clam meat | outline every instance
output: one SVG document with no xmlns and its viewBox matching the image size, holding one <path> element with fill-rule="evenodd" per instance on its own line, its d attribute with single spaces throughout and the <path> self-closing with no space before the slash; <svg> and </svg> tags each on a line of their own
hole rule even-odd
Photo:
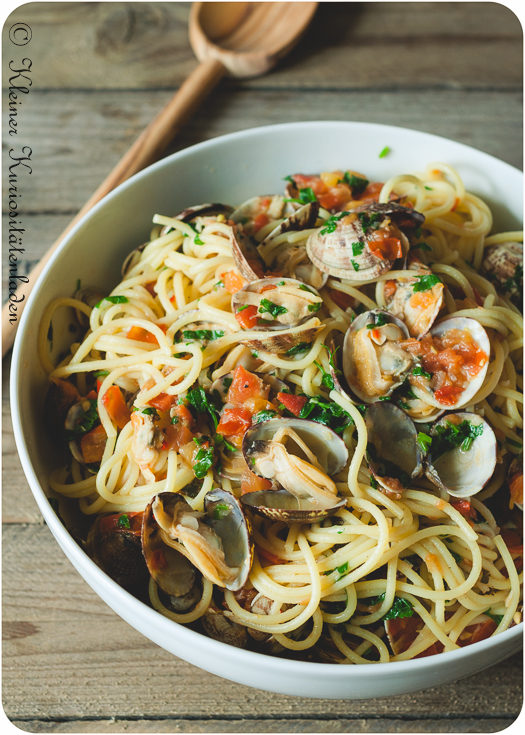
<svg viewBox="0 0 525 735">
<path fill-rule="evenodd" d="M 523 243 L 509 241 L 490 246 L 485 250 L 482 265 L 482 271 L 494 284 L 497 290 L 504 295 L 508 295 L 520 309 L 523 296 Z"/>
</svg>

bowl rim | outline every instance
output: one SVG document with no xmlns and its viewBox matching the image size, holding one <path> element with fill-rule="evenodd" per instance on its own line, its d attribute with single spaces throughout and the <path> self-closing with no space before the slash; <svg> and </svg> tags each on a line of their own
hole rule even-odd
<svg viewBox="0 0 525 735">
<path fill-rule="evenodd" d="M 462 143 L 429 133 L 399 126 L 363 122 L 318 120 L 314 121 L 280 123 L 255 127 L 212 138 L 171 154 L 134 175 L 114 189 L 92 208 L 70 231 L 48 261 L 31 292 L 18 326 L 12 355 L 10 397 L 14 436 L 23 471 L 42 515 L 67 558 L 73 561 L 76 570 L 93 589 L 89 577 L 94 577 L 105 595 L 97 588 L 95 592 L 99 597 L 120 598 L 121 605 L 133 609 L 152 628 L 163 629 L 174 637 L 183 636 L 191 643 L 206 644 L 212 655 L 229 659 L 237 666 L 257 666 L 271 671 L 277 662 L 282 675 L 337 673 L 338 678 L 352 680 L 362 668 L 358 667 L 274 657 L 266 654 L 234 647 L 207 637 L 164 616 L 123 589 L 95 564 L 76 542 L 54 512 L 33 467 L 23 433 L 18 396 L 20 388 L 19 379 L 22 366 L 21 348 L 23 337 L 33 306 L 55 261 L 76 237 L 80 231 L 121 193 L 165 167 L 192 156 L 195 152 L 213 148 L 233 140 L 256 137 L 262 133 L 276 133 L 293 128 L 308 129 L 338 127 L 375 129 L 379 131 L 402 131 L 428 141 L 439 140 L 465 151 L 474 152 L 486 165 L 497 164 L 523 177 L 523 173 L 512 165 L 489 154 Z M 496 647 L 499 642 L 504 643 L 515 640 L 516 645 L 523 634 L 523 622 L 499 634 L 474 644 L 450 651 L 427 657 L 384 663 L 373 663 L 373 671 L 379 675 L 406 673 L 410 669 L 423 672 L 435 668 L 437 663 L 450 664 Z"/>
</svg>

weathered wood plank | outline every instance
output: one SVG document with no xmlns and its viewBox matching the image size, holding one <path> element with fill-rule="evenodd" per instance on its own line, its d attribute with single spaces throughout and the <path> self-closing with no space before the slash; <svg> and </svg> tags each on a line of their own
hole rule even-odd
<svg viewBox="0 0 525 735">
<path fill-rule="evenodd" d="M 496 3 L 322 3 L 305 37 L 276 70 L 262 78 L 243 82 L 243 86 L 294 88 L 314 87 L 348 89 L 432 86 L 521 88 L 521 24 L 510 10 Z M 39 88 L 132 89 L 177 88 L 195 66 L 195 61 L 187 36 L 188 3 L 140 3 L 28 3 L 15 10 L 6 21 L 4 34 L 15 21 L 23 21 L 32 27 L 31 56 L 37 69 Z M 4 44 L 6 59 L 12 51 L 10 44 Z M 4 84 L 8 77 L 8 68 L 4 67 Z"/>
<path fill-rule="evenodd" d="M 207 733 L 401 733 L 484 733 L 499 732 L 508 727 L 515 721 L 511 718 L 481 719 L 417 719 L 413 720 L 382 718 L 375 719 L 330 719 L 326 720 L 312 719 L 241 719 L 237 720 L 219 719 L 205 720 L 124 720 L 72 720 L 65 722 L 49 722 L 38 720 L 15 720 L 12 724 L 24 731 L 34 733 Z"/>
<path fill-rule="evenodd" d="M 90 718 L 123 718 L 226 719 L 259 718 L 314 719 L 322 712 L 325 719 L 391 717 L 423 720 L 431 714 L 459 719 L 482 716 L 498 719 L 515 718 L 520 710 L 522 677 L 522 657 L 518 654 L 491 669 L 458 682 L 415 694 L 363 701 L 325 701 L 271 694 L 222 680 L 177 659 L 153 644 L 117 617 L 85 584 L 62 553 L 46 527 L 13 525 L 4 528 L 4 617 L 3 696 L 4 710 L 11 719 L 78 719 L 89 713 Z"/>
<path fill-rule="evenodd" d="M 292 97 L 285 91 L 223 90 L 213 94 L 169 150 L 178 150 L 206 139 L 247 128 L 290 120 L 303 121 L 323 119 L 364 121 L 391 124 L 430 132 L 463 142 L 492 154 L 516 166 L 521 166 L 522 137 L 521 133 L 522 105 L 520 92 L 500 92 L 421 91 L 417 95 L 407 92 L 318 92 L 296 92 Z M 20 205 L 20 212 L 74 213 L 80 208 L 169 96 L 167 92 L 105 92 L 91 94 L 55 92 L 33 94 L 27 101 L 19 125 L 20 135 L 16 142 L 16 151 L 28 144 L 33 150 L 31 175 L 19 168 L 18 187 L 23 196 Z M 40 239 L 38 227 L 30 229 L 31 223 L 26 222 L 25 247 Z M 12 148 L 13 142 L 9 138 L 7 145 Z M 8 169 L 4 165 L 4 181 Z"/>
</svg>

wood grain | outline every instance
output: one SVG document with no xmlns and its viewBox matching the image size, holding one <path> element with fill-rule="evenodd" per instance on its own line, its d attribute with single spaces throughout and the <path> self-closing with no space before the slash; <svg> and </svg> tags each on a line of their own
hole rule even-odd
<svg viewBox="0 0 525 735">
<path fill-rule="evenodd" d="M 156 646 L 121 620 L 87 586 L 58 547 L 47 526 L 14 524 L 4 528 L 4 616 L 8 637 L 4 640 L 3 671 L 4 675 L 3 698 L 4 709 L 11 719 L 29 718 L 42 719 L 82 718 L 88 710 L 90 717 L 204 719 L 256 719 L 265 718 L 283 719 L 328 718 L 361 718 L 402 716 L 407 719 L 428 717 L 428 712 L 446 713 L 448 718 L 475 718 L 481 712 L 489 718 L 513 718 L 519 713 L 522 668 L 520 654 L 490 669 L 490 689 L 480 685 L 486 679 L 483 672 L 458 682 L 415 694 L 363 701 L 325 701 L 271 694 L 221 680 L 178 659 Z M 165 696 L 168 691 L 176 692 L 176 696 Z"/>
<path fill-rule="evenodd" d="M 350 120 L 392 124 L 421 130 L 457 140 L 499 157 L 517 167 L 521 166 L 522 137 L 521 132 L 522 97 L 520 92 L 461 92 L 448 90 L 422 91 L 415 95 L 408 92 L 295 92 L 291 98 L 288 92 L 247 90 L 239 94 L 231 90 L 214 92 L 189 125 L 168 150 L 172 152 L 216 136 L 252 127 L 286 121 L 332 120 Z M 33 175 L 20 175 L 21 213 L 76 213 L 169 96 L 169 92 L 99 92 L 93 95 L 80 92 L 41 92 L 36 91 L 27 102 L 18 146 L 33 142 Z M 40 238 L 34 230 L 24 235 L 35 241 Z"/>
<path fill-rule="evenodd" d="M 321 3 L 312 26 L 300 44 L 278 68 L 263 78 L 231 83 L 236 87 L 303 89 L 307 87 L 338 89 L 443 87 L 500 88 L 521 88 L 521 51 L 522 33 L 519 21 L 510 10 L 496 3 Z M 15 21 L 26 21 L 33 28 L 32 53 L 38 61 L 40 85 L 50 89 L 172 89 L 178 87 L 196 65 L 187 34 L 188 3 L 28 3 L 15 10 L 6 21 L 6 30 Z"/>
</svg>

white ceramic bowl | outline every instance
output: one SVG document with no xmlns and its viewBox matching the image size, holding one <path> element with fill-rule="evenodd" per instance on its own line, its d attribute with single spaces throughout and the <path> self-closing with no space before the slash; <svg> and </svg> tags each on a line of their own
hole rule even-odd
<svg viewBox="0 0 525 735">
<path fill-rule="evenodd" d="M 217 201 L 234 204 L 258 194 L 282 191 L 285 175 L 348 168 L 364 172 L 372 180 L 384 180 L 394 174 L 421 170 L 432 161 L 451 163 L 461 174 L 468 189 L 484 198 L 493 209 L 497 229 L 520 228 L 522 197 L 522 175 L 516 169 L 484 153 L 446 139 L 401 128 L 364 123 L 314 122 L 278 125 L 249 130 L 210 140 L 170 156 L 130 179 L 99 203 L 70 233 L 42 273 L 23 314 L 14 349 L 11 395 L 15 437 L 23 468 L 41 512 L 61 548 L 85 580 L 112 609 L 146 637 L 181 658 L 212 673 L 246 685 L 280 693 L 313 697 L 360 699 L 411 692 L 457 680 L 499 662 L 520 649 L 523 625 L 517 626 L 493 638 L 459 650 L 413 661 L 357 667 L 301 662 L 275 658 L 231 647 L 179 626 L 135 599 L 104 574 L 81 550 L 52 511 L 45 494 L 48 475 L 59 463 L 55 446 L 42 433 L 43 403 L 48 384 L 36 350 L 38 325 L 45 306 L 57 296 L 73 294 L 77 280 L 109 290 L 120 281 L 120 266 L 126 254 L 148 237 L 154 212 L 170 215 L 189 205 Z M 54 352 L 59 352 L 71 338 L 54 325 Z M 391 153 L 380 159 L 379 154 L 388 145 Z"/>
</svg>

